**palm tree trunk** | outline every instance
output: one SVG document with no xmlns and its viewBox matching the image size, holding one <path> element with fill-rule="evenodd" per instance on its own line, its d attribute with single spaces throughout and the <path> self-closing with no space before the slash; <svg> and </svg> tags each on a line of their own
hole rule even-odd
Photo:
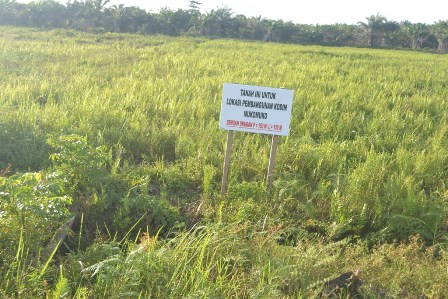
<svg viewBox="0 0 448 299">
<path fill-rule="evenodd" d="M 448 39 L 444 38 L 439 38 L 441 39 L 437 39 L 438 43 L 438 48 L 437 52 L 442 53 L 447 53 L 448 51 Z"/>
</svg>

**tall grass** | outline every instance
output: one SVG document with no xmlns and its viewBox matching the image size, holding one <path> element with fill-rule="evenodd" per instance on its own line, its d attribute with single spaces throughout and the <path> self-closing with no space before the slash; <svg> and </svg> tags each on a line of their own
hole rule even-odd
<svg viewBox="0 0 448 299">
<path fill-rule="evenodd" d="M 10 289 L 14 285 L 30 296 L 70 295 L 78 298 L 118 296 L 131 297 L 247 297 L 306 296 L 318 293 L 319 282 L 355 267 L 365 268 L 366 278 L 372 281 L 371 293 L 396 295 L 405 290 L 417 296 L 442 294 L 443 286 L 418 283 L 413 287 L 404 265 L 389 266 L 370 250 L 377 248 L 386 255 L 404 251 L 407 259 L 431 249 L 436 253 L 419 263 L 422 273 L 432 273 L 446 260 L 448 156 L 448 92 L 446 80 L 448 56 L 412 52 L 274 44 L 197 38 L 108 34 L 97 35 L 61 30 L 49 31 L 4 27 L 0 32 L 0 235 L 0 262 L 13 267 L 1 272 L 3 295 L 11 298 L 20 291 Z M 268 163 L 269 136 L 241 133 L 235 135 L 228 197 L 219 196 L 220 178 L 226 133 L 218 128 L 222 86 L 225 82 L 289 88 L 295 90 L 290 135 L 280 139 L 273 191 L 267 194 L 263 183 Z M 74 227 L 77 236 L 70 236 L 48 264 L 41 260 L 33 239 L 43 244 L 52 236 L 43 234 L 45 215 L 26 214 L 28 223 L 39 224 L 39 229 L 28 230 L 19 238 L 23 225 L 17 203 L 25 202 L 27 208 L 33 208 L 33 198 L 45 202 L 64 197 L 73 199 L 59 207 L 78 217 Z M 136 244 L 113 241 L 125 236 L 138 239 L 142 229 L 152 236 L 159 232 L 160 236 L 144 254 L 133 251 Z M 385 276 L 374 277 L 380 270 L 368 259 L 373 259 L 391 272 L 405 270 L 409 278 L 394 277 L 396 285 L 384 290 Z M 348 239 L 356 244 L 353 255 L 347 251 L 331 259 L 331 246 L 347 246 Z M 36 277 L 33 291 L 23 290 L 28 277 Z M 311 256 L 305 256 L 277 243 L 293 245 Z M 63 220 L 54 218 L 48 231 L 53 232 Z M 264 234 L 277 228 L 279 233 L 268 237 Z M 37 178 L 31 183 L 25 179 L 27 175 Z M 43 266 L 48 277 L 39 277 Z M 223 228 L 213 225 L 232 222 Z M 305 240 L 309 233 L 320 235 Z M 54 186 L 50 174 L 56 174 Z"/>
</svg>

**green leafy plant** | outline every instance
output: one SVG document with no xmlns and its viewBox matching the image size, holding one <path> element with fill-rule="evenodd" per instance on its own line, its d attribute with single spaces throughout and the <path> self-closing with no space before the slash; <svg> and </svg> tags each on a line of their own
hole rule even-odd
<svg viewBox="0 0 448 299">
<path fill-rule="evenodd" d="M 72 190 L 82 190 L 86 192 L 98 191 L 101 187 L 102 180 L 107 174 L 107 163 L 109 159 L 106 147 L 94 147 L 87 143 L 87 138 L 76 135 L 66 135 L 55 138 L 51 138 L 46 142 L 54 149 L 54 153 L 49 156 L 58 172 L 67 179 Z"/>
<path fill-rule="evenodd" d="M 48 265 L 53 257 L 57 248 L 50 248 L 48 253 L 46 249 L 55 231 L 72 215 L 69 209 L 71 199 L 64 190 L 64 181 L 54 173 L 47 174 L 41 173 L 25 173 L 23 174 L 15 174 L 9 177 L 0 177 L 0 250 L 1 254 L 0 264 L 5 265 L 7 270 L 3 272 L 0 287 L 2 296 L 7 297 L 22 293 L 27 288 L 31 288 L 30 293 L 36 295 L 44 291 L 42 283 L 45 279 L 49 269 Z"/>
</svg>

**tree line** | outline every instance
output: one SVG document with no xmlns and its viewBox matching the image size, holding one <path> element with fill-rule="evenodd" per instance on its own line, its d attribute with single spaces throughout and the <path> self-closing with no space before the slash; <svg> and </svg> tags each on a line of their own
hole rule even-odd
<svg viewBox="0 0 448 299">
<path fill-rule="evenodd" d="M 27 4 L 19 3 L 14 0 L 0 0 L 0 25 L 25 26 L 47 28 L 62 28 L 86 31 L 101 32 L 115 32 L 149 34 L 160 34 L 174 36 L 184 35 L 214 37 L 219 38 L 231 38 L 272 42 L 328 45 L 333 46 L 352 46 L 376 48 L 408 48 L 422 50 L 436 51 L 442 53 L 448 53 L 448 20 L 440 20 L 432 24 L 414 23 L 407 21 L 398 22 L 389 20 L 379 14 L 367 17 L 364 22 L 353 25 L 343 24 L 321 25 L 297 24 L 290 21 L 274 20 L 261 17 L 247 17 L 241 14 L 234 13 L 231 8 L 224 6 L 205 13 L 200 12 L 200 3 L 194 0 L 188 1 L 187 8 L 174 10 L 163 8 L 157 13 L 147 11 L 135 6 L 126 6 L 122 4 L 110 5 L 110 0 L 76 0 L 63 4 L 53 0 L 38 0 Z"/>
</svg>

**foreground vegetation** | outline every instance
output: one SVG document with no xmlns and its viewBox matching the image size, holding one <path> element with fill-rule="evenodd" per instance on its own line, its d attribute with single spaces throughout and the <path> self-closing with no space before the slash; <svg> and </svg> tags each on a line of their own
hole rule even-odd
<svg viewBox="0 0 448 299">
<path fill-rule="evenodd" d="M 61 30 L 51 31 L 4 27 L 0 31 L 0 292 L 5 298 L 67 297 L 82 298 L 199 298 L 243 298 L 316 297 L 329 280 L 345 272 L 361 270 L 360 295 L 369 298 L 415 298 L 421 296 L 439 298 L 448 293 L 446 281 L 448 213 L 448 121 L 447 56 L 394 51 L 288 45 L 195 38 L 148 37 L 109 33 L 98 35 Z M 224 198 L 219 193 L 226 132 L 218 129 L 222 84 L 226 82 L 286 88 L 295 90 L 290 136 L 280 139 L 274 185 L 268 194 L 263 182 L 268 162 L 269 136 L 236 133 L 228 193 Z M 56 237 L 71 225 L 60 245 Z"/>
</svg>

